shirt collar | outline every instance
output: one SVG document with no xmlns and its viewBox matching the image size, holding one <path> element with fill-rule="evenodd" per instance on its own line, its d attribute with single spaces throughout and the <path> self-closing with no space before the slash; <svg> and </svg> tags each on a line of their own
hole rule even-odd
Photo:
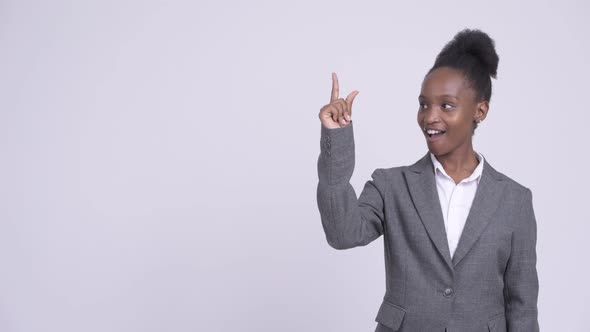
<svg viewBox="0 0 590 332">
<path fill-rule="evenodd" d="M 468 182 L 476 179 L 478 184 L 480 180 L 482 172 L 483 172 L 484 158 L 482 154 L 476 151 L 476 158 L 480 161 L 470 176 L 462 180 L 461 182 Z M 434 167 L 435 176 L 438 168 L 439 172 L 450 179 L 452 179 L 446 172 L 441 163 L 437 159 L 433 153 L 429 153 Z"/>
</svg>

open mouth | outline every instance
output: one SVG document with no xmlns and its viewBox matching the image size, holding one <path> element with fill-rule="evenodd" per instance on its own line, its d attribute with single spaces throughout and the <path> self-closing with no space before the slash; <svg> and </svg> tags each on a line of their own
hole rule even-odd
<svg viewBox="0 0 590 332">
<path fill-rule="evenodd" d="M 441 138 L 446 132 L 447 131 L 438 131 L 432 130 L 428 130 L 424 133 L 427 135 L 429 141 L 435 141 Z"/>
<path fill-rule="evenodd" d="M 433 137 L 438 137 L 444 134 L 446 132 L 444 131 L 436 133 L 429 134 L 431 133 L 427 133 L 428 136 L 432 138 Z"/>
</svg>

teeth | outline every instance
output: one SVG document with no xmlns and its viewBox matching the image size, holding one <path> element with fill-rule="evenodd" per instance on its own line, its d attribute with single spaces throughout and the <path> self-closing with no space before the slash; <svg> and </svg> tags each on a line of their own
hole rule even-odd
<svg viewBox="0 0 590 332">
<path fill-rule="evenodd" d="M 432 130 L 427 130 L 427 133 L 431 135 L 433 134 L 437 134 L 442 133 L 442 131 Z"/>
</svg>

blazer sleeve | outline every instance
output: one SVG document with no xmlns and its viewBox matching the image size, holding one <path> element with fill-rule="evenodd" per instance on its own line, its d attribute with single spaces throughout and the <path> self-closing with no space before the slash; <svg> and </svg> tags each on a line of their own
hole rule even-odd
<svg viewBox="0 0 590 332">
<path fill-rule="evenodd" d="M 509 258 L 504 276 L 504 290 L 505 306 L 507 322 L 507 331 L 512 332 L 532 332 L 539 331 L 537 302 L 539 286 L 536 264 L 537 257 L 536 255 L 537 227 L 532 200 L 532 191 L 526 187 L 524 198 L 521 206 L 521 210 L 513 232 L 511 254 Z"/>
<path fill-rule="evenodd" d="M 358 199 L 354 189 L 350 183 L 355 163 L 355 153 L 353 131 L 353 122 L 351 121 L 347 127 L 332 129 L 321 126 L 321 151 L 317 162 L 319 180 L 317 188 L 317 202 L 326 239 L 330 246 L 336 249 L 347 249 L 368 244 L 383 234 L 384 210 L 383 196 L 377 186 L 377 180 L 381 175 L 380 169 L 376 169 L 372 175 L 372 180 L 367 181 Z"/>
</svg>

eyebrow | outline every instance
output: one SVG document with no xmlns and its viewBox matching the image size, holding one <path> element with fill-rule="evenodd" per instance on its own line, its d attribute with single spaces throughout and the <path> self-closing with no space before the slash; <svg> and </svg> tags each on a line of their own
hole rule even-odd
<svg viewBox="0 0 590 332">
<path fill-rule="evenodd" d="M 441 97 L 449 97 L 455 99 L 460 99 L 460 98 L 454 95 L 446 94 L 438 96 Z M 420 94 L 418 98 L 421 99 L 428 99 L 427 97 L 421 94 Z"/>
</svg>

